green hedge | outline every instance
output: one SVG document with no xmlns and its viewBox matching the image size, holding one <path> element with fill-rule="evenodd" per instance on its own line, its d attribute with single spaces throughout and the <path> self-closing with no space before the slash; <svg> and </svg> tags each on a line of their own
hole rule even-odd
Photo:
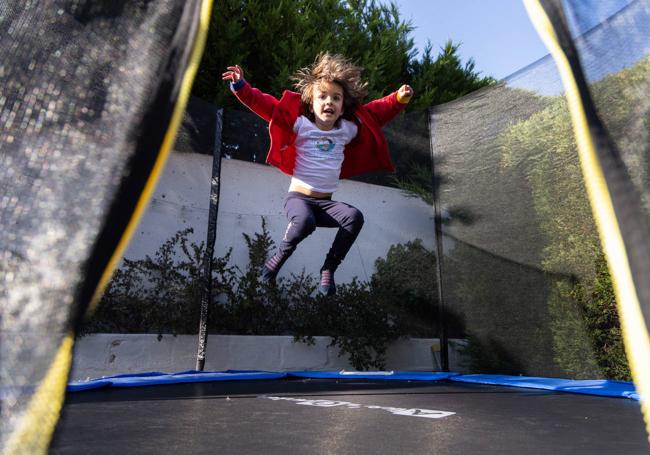
<svg viewBox="0 0 650 455">
<path fill-rule="evenodd" d="M 532 196 L 535 211 L 539 219 L 546 246 L 542 254 L 542 267 L 548 271 L 561 271 L 572 274 L 575 278 L 572 282 L 558 281 L 549 295 L 548 305 L 552 318 L 551 326 L 556 363 L 573 377 L 602 377 L 629 380 L 630 374 L 623 346 L 611 280 L 607 270 L 585 189 L 565 97 L 551 98 L 549 105 L 526 120 L 510 127 L 500 138 L 502 151 L 502 167 L 505 173 L 524 169 Z M 600 109 L 601 117 L 619 150 L 631 176 L 647 203 L 649 170 L 647 132 L 650 127 L 650 119 L 638 116 L 637 107 L 646 95 L 636 88 L 647 84 L 650 71 L 650 56 L 631 67 L 607 76 L 591 85 L 590 90 L 595 103 Z"/>
<path fill-rule="evenodd" d="M 243 234 L 249 253 L 249 264 L 243 269 L 229 265 L 230 253 L 213 259 L 213 299 L 210 303 L 208 329 L 210 333 L 252 335 L 293 335 L 296 341 L 313 343 L 313 336 L 330 336 L 342 355 L 349 354 L 352 365 L 358 369 L 383 368 L 388 345 L 402 336 L 434 336 L 436 294 L 433 271 L 435 266 L 433 254 L 425 249 L 419 240 L 391 247 L 386 259 L 377 259 L 377 271 L 368 283 L 355 279 L 350 283 L 337 285 L 337 296 L 323 297 L 316 293 L 317 279 L 304 273 L 287 278 L 280 277 L 275 285 L 262 284 L 259 279 L 260 271 L 274 244 L 262 218 L 262 232 L 253 235 Z M 96 311 L 83 327 L 81 334 L 103 332 L 126 333 L 156 333 L 197 334 L 202 283 L 202 264 L 205 246 L 187 241 L 191 228 L 177 233 L 163 244 L 155 254 L 136 261 L 125 259 L 121 268 L 116 271 Z"/>
</svg>

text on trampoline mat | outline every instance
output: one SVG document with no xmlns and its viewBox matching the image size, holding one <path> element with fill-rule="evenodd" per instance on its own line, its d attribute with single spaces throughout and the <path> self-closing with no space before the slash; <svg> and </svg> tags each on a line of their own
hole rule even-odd
<svg viewBox="0 0 650 455">
<path fill-rule="evenodd" d="M 289 401 L 301 405 L 320 407 L 344 407 L 348 409 L 376 409 L 390 412 L 391 414 L 398 415 L 418 417 L 435 419 L 447 417 L 456 414 L 453 412 L 434 410 L 430 410 L 418 408 L 408 408 L 388 407 L 372 405 L 365 405 L 343 401 L 339 401 L 319 399 L 306 399 L 286 397 L 264 396 L 264 398 L 276 401 Z"/>
</svg>

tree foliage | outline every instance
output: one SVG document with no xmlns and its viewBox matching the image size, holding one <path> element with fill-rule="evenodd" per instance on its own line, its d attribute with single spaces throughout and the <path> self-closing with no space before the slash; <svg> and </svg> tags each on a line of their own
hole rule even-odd
<svg viewBox="0 0 650 455">
<path fill-rule="evenodd" d="M 455 44 L 450 40 L 445 43 L 435 59 L 433 55 L 433 47 L 429 41 L 426 45 L 421 59 L 412 62 L 410 74 L 412 87 L 420 95 L 414 101 L 412 109 L 423 108 L 448 102 L 453 100 L 494 82 L 491 77 L 482 77 L 475 70 L 475 64 L 472 58 L 463 64 L 458 54 L 460 44 Z"/>
<path fill-rule="evenodd" d="M 412 84 L 418 95 L 413 107 L 426 107 L 434 103 L 445 102 L 492 82 L 492 78 L 481 78 L 475 71 L 472 59 L 463 65 L 458 54 L 458 44 L 447 42 L 435 59 L 431 43 L 426 46 L 422 57 L 418 59 L 411 34 L 413 30 L 411 23 L 402 19 L 398 8 L 394 3 L 386 4 L 371 0 L 221 0 L 214 10 L 204 54 L 194 87 L 194 95 L 222 106 L 236 106 L 236 102 L 221 82 L 221 74 L 228 65 L 239 64 L 244 68 L 246 78 L 263 91 L 279 96 L 283 90 L 291 88 L 290 76 L 299 68 L 309 65 L 320 51 L 326 51 L 343 54 L 364 68 L 363 78 L 369 83 L 369 99 L 380 97 L 396 89 L 403 83 Z"/>
<path fill-rule="evenodd" d="M 502 164 L 505 170 L 523 169 L 528 179 L 533 202 L 546 245 L 542 254 L 542 266 L 547 270 L 568 269 L 576 278 L 574 284 L 558 283 L 548 303 L 553 319 L 553 330 L 556 359 L 563 369 L 575 377 L 591 377 L 603 375 L 615 379 L 629 379 L 629 372 L 622 346 L 621 332 L 613 296 L 611 279 L 607 270 L 584 184 L 566 101 L 563 97 L 555 97 L 546 108 L 506 130 L 502 138 Z M 611 138 L 620 150 L 622 158 L 650 213 L 648 198 L 648 118 L 639 115 L 639 106 L 643 104 L 645 95 L 636 89 L 640 85 L 648 85 L 650 58 L 646 57 L 634 66 L 612 74 L 592 84 L 590 90 Z"/>
<path fill-rule="evenodd" d="M 424 248 L 420 240 L 392 246 L 387 257 L 377 259 L 378 270 L 367 283 L 354 278 L 350 283 L 337 283 L 337 295 L 328 297 L 316 294 L 317 278 L 305 273 L 278 278 L 275 284 L 262 283 L 259 272 L 275 245 L 262 217 L 262 230 L 252 235 L 242 233 L 249 252 L 249 262 L 242 268 L 230 265 L 230 250 L 222 257 L 213 258 L 212 277 L 212 298 L 209 311 L 208 326 L 209 333 L 249 335 L 293 335 L 296 341 L 313 344 L 315 336 L 331 336 L 331 346 L 338 348 L 339 356 L 347 356 L 351 364 L 359 370 L 384 368 L 388 346 L 401 336 L 432 336 L 436 303 L 435 292 L 428 283 L 433 273 L 433 254 Z M 191 228 L 177 233 L 161 245 L 154 255 L 138 260 L 126 260 L 115 273 L 94 314 L 82 327 L 80 335 L 100 332 L 177 334 L 196 333 L 198 329 L 201 297 L 204 288 L 203 263 L 206 245 L 188 241 Z"/>
</svg>

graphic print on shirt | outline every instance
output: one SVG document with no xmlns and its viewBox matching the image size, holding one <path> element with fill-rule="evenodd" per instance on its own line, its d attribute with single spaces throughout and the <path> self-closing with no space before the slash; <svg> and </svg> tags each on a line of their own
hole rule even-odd
<svg viewBox="0 0 650 455">
<path fill-rule="evenodd" d="M 331 138 L 324 136 L 316 139 L 315 144 L 317 149 L 321 150 L 322 152 L 327 153 L 331 152 L 335 147 L 336 145 L 334 141 Z"/>
</svg>

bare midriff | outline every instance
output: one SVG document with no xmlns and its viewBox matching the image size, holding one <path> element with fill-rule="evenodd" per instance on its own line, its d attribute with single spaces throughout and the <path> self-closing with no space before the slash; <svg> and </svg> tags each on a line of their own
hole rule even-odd
<svg viewBox="0 0 650 455">
<path fill-rule="evenodd" d="M 290 185 L 289 192 L 298 192 L 305 195 L 316 198 L 323 199 L 331 198 L 333 193 L 324 193 L 316 191 L 309 189 L 294 183 Z"/>
</svg>

